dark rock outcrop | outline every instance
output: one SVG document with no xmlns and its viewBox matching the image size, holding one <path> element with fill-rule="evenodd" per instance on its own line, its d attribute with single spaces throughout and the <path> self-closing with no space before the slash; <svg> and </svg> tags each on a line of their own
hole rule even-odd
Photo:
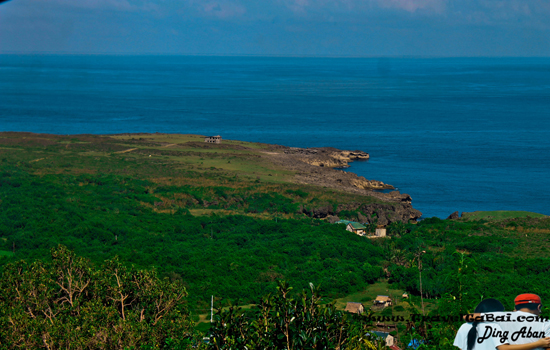
<svg viewBox="0 0 550 350">
<path fill-rule="evenodd" d="M 360 222 L 369 224 L 376 223 L 379 225 L 388 225 L 394 222 L 414 222 L 422 216 L 421 212 L 413 208 L 411 204 L 406 202 L 398 203 L 376 203 L 366 204 L 355 202 L 338 205 L 336 212 L 337 216 L 342 211 L 358 211 L 359 213 L 357 218 Z"/>
<path fill-rule="evenodd" d="M 332 206 L 330 205 L 326 205 L 313 209 L 312 212 L 312 216 L 315 218 L 324 218 L 335 213 Z"/>
<path fill-rule="evenodd" d="M 368 222 L 368 218 L 362 214 L 360 213 L 358 213 L 358 220 L 360 223 L 364 223 Z"/>
<path fill-rule="evenodd" d="M 383 194 L 379 197 L 383 197 L 386 200 L 395 202 L 410 203 L 412 202 L 412 198 L 407 194 L 402 194 L 398 191 L 394 191 L 387 193 Z"/>
<path fill-rule="evenodd" d="M 459 218 L 459 213 L 460 212 L 456 211 L 454 212 L 450 215 L 449 216 L 448 218 L 447 216 L 447 220 L 455 220 Z"/>
<path fill-rule="evenodd" d="M 375 222 L 379 225 L 387 225 L 394 222 L 402 222 L 406 223 L 410 221 L 414 222 L 423 215 L 421 212 L 413 208 L 410 203 L 378 203 L 374 204 L 364 204 L 358 209 L 368 217 L 368 223 L 373 223 Z"/>
</svg>

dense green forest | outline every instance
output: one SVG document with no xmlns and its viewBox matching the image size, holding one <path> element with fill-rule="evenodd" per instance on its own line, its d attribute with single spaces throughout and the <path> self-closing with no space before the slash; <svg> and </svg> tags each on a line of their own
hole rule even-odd
<svg viewBox="0 0 550 350">
<path fill-rule="evenodd" d="M 347 232 L 342 226 L 311 219 L 260 219 L 244 216 L 192 216 L 185 208 L 172 213 L 157 213 L 139 203 L 153 196 L 145 194 L 143 181 L 117 176 L 63 175 L 31 176 L 15 169 L 7 170 L 2 174 L 0 191 L 1 195 L 0 230 L 2 234 L 0 250 L 15 251 L 15 257 L 33 260 L 47 257 L 50 248 L 62 244 L 96 262 L 118 255 L 122 261 L 141 267 L 156 267 L 161 274 L 184 281 L 193 299 L 209 301 L 211 296 L 247 302 L 264 293 L 280 279 L 302 285 L 309 282 L 322 285 L 328 295 L 336 296 L 359 290 L 383 276 L 382 268 L 376 264 L 383 258 L 383 249 L 366 239 Z M 6 256 L 0 262 L 5 263 L 11 259 Z"/>
<path fill-rule="evenodd" d="M 409 292 L 414 297 L 409 312 L 422 312 L 418 298 L 422 281 L 422 294 L 432 314 L 470 312 L 482 298 L 494 297 L 512 310 L 514 296 L 524 292 L 538 293 L 544 302 L 550 298 L 550 282 L 540 276 L 550 271 L 550 217 L 463 218 L 454 220 L 426 219 L 418 223 L 396 222 L 388 227 L 389 238 L 372 239 L 347 232 L 344 227 L 307 214 L 320 206 L 344 206 L 348 202 L 377 202 L 373 198 L 306 185 L 300 186 L 271 175 L 288 173 L 261 163 L 240 144 L 235 149 L 217 153 L 199 148 L 193 144 L 176 156 L 152 141 L 119 141 L 93 136 L 58 136 L 4 133 L 0 142 L 0 270 L 11 277 L 21 260 L 37 269 L 47 269 L 44 264 L 56 264 L 50 250 L 63 245 L 96 268 L 115 258 L 133 277 L 140 271 L 155 271 L 154 283 L 185 287 L 186 294 L 181 314 L 206 312 L 213 294 L 218 307 L 233 304 L 259 304 L 270 292 L 275 303 L 282 280 L 294 287 L 290 294 L 299 301 L 301 291 L 316 285 L 307 298 L 323 297 L 315 302 L 319 311 L 346 325 L 349 334 L 369 326 L 367 321 L 345 319 L 328 304 L 331 300 L 368 289 L 377 281 L 388 281 L 392 287 Z M 423 338 L 428 349 L 451 349 L 452 337 L 460 322 L 419 326 L 402 332 L 403 337 Z M 162 332 L 150 333 L 149 344 L 169 341 L 175 332 L 185 328 L 193 339 L 201 338 L 191 328 L 192 321 L 187 315 L 181 329 L 166 326 Z M 257 316 L 219 309 L 218 320 L 233 319 L 248 330 L 258 330 L 248 324 Z M 108 288 L 99 286 L 111 277 L 98 278 L 95 291 L 100 301 L 109 297 Z M 212 166 L 204 167 L 203 163 L 239 165 L 239 171 Z M 129 146 L 142 147 L 139 155 L 126 153 Z M 340 216 L 352 218 L 360 213 L 342 210 Z M 1 324 L 7 324 L 8 316 L 5 312 Z M 0 302 L 7 303 L 9 296 L 5 295 Z M 292 300 L 294 309 L 301 307 Z"/>
</svg>

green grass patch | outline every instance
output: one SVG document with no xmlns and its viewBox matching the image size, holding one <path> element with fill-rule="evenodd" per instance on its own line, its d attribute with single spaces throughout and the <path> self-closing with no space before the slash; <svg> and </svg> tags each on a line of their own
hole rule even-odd
<svg viewBox="0 0 550 350">
<path fill-rule="evenodd" d="M 463 213 L 461 218 L 468 220 L 482 220 L 480 219 L 489 220 L 501 220 L 508 219 L 529 217 L 536 218 L 542 218 L 547 216 L 542 214 L 532 212 L 522 211 L 474 211 L 476 212 Z"/>
</svg>

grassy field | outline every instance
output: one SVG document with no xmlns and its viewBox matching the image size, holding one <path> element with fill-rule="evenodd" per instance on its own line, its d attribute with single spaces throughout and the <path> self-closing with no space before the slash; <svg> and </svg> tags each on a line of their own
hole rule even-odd
<svg viewBox="0 0 550 350">
<path fill-rule="evenodd" d="M 359 302 L 363 304 L 366 310 L 370 309 L 377 296 L 382 295 L 390 296 L 393 301 L 393 305 L 389 308 L 392 315 L 401 316 L 408 316 L 411 308 L 415 308 L 419 312 L 421 312 L 421 300 L 419 296 L 410 296 L 407 298 L 403 298 L 404 291 L 399 289 L 394 289 L 385 281 L 380 281 L 369 286 L 366 290 L 356 293 L 351 294 L 335 300 L 337 309 L 344 310 L 348 302 Z M 435 308 L 436 302 L 437 301 L 424 298 L 424 304 L 425 312 L 427 313 Z M 384 310 L 372 310 L 376 314 L 380 313 Z"/>
<path fill-rule="evenodd" d="M 468 220 L 482 220 L 480 219 L 489 220 L 503 220 L 508 219 L 530 217 L 535 218 L 539 218 L 546 217 L 546 215 L 531 212 L 523 211 L 474 211 L 476 212 L 463 213 L 461 218 Z"/>
<path fill-rule="evenodd" d="M 381 201 L 373 197 L 320 187 L 295 183 L 297 172 L 274 163 L 271 157 L 279 152 L 276 146 L 241 141 L 223 140 L 223 144 L 206 144 L 202 135 L 156 134 L 131 134 L 104 136 L 96 135 L 74 135 L 68 136 L 25 133 L 0 133 L 0 160 L 6 164 L 22 164 L 30 174 L 42 176 L 53 175 L 98 175 L 105 174 L 143 179 L 153 183 L 148 188 L 149 194 L 158 198 L 156 202 L 173 203 L 170 207 L 155 207 L 153 202 L 144 205 L 160 213 L 173 213 L 177 206 L 191 208 L 193 215 L 227 215 L 242 214 L 262 218 L 274 217 L 266 212 L 261 215 L 247 211 L 247 207 L 236 208 L 220 207 L 207 211 L 202 209 L 204 203 L 197 203 L 193 206 L 189 206 L 192 196 L 162 195 L 154 192 L 157 186 L 190 186 L 205 190 L 211 198 L 220 197 L 214 188 L 222 188 L 230 196 L 276 193 L 307 206 L 318 206 L 330 203 L 372 203 Z M 288 192 L 298 190 L 305 194 L 298 196 Z M 9 152 L 17 148 L 22 152 Z"/>
<path fill-rule="evenodd" d="M 411 309 L 416 309 L 418 313 L 422 313 L 421 300 L 420 296 L 410 296 L 407 298 L 403 298 L 403 290 L 393 288 L 385 281 L 380 281 L 369 286 L 366 290 L 350 294 L 344 297 L 333 300 L 327 299 L 326 302 L 335 302 L 335 305 L 338 310 L 345 310 L 346 306 L 348 302 L 357 302 L 362 303 L 366 310 L 371 309 L 374 299 L 379 295 L 387 295 L 391 297 L 393 301 L 393 306 L 380 310 L 372 310 L 375 315 L 380 315 L 383 311 L 386 316 L 389 313 L 394 316 L 403 316 L 406 320 L 411 313 Z M 196 314 L 192 317 L 197 324 L 197 329 L 204 331 L 209 329 L 210 325 L 210 313 L 203 313 L 201 314 Z M 428 299 L 424 298 L 424 305 L 425 313 L 427 314 L 436 308 L 437 300 Z M 242 310 L 248 310 L 254 307 L 254 304 L 248 304 L 239 306 Z M 227 306 L 222 309 L 228 309 Z"/>
<path fill-rule="evenodd" d="M 142 164 L 155 167 L 157 177 L 166 167 L 175 170 L 214 174 L 221 176 L 240 177 L 241 181 L 257 182 L 286 183 L 292 182 L 295 172 L 276 166 L 266 158 L 268 145 L 241 141 L 223 140 L 223 144 L 205 144 L 203 135 L 155 134 L 132 134 L 105 136 L 75 136 L 71 138 L 52 135 L 49 139 L 47 136 L 30 134 L 27 136 L 17 135 L 13 137 L 3 137 L 2 139 L 13 143 L 26 145 L 25 149 L 8 147 L 0 148 L 8 150 L 19 149 L 27 152 L 24 157 L 30 163 L 38 163 L 34 166 L 41 168 L 38 172 L 42 174 L 47 173 L 49 168 L 57 168 L 55 172 L 60 173 L 56 160 L 78 156 L 79 160 L 73 159 L 70 164 L 91 164 L 84 170 L 93 173 L 98 170 L 98 163 L 111 163 L 110 171 L 135 168 L 136 165 Z M 74 167 L 63 171 L 72 172 L 77 171 Z M 35 147 L 41 143 L 50 147 Z"/>
<path fill-rule="evenodd" d="M 142 141 L 151 141 L 165 144 L 158 147 L 167 147 L 167 146 L 179 148 L 190 148 L 181 144 L 193 142 L 204 143 L 205 136 L 201 135 L 183 134 L 126 134 L 122 135 L 110 135 L 110 137 L 119 140 Z M 235 140 L 229 140 L 223 139 L 223 145 L 239 146 L 254 149 L 265 149 L 267 145 L 259 143 L 247 142 Z"/>
</svg>

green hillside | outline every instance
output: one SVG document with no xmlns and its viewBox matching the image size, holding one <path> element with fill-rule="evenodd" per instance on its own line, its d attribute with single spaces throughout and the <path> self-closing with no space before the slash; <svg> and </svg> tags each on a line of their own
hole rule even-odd
<svg viewBox="0 0 550 350">
<path fill-rule="evenodd" d="M 461 218 L 468 220 L 478 220 L 482 219 L 489 220 L 500 220 L 516 218 L 532 217 L 533 218 L 542 218 L 547 216 L 545 215 L 531 212 L 523 211 L 475 211 L 477 212 L 463 213 L 462 214 Z"/>
<path fill-rule="evenodd" d="M 418 223 L 397 222 L 388 226 L 388 237 L 375 239 L 355 235 L 339 225 L 314 217 L 319 208 L 342 208 L 341 217 L 359 215 L 345 207 L 350 203 L 380 203 L 378 198 L 316 186 L 292 183 L 293 173 L 287 168 L 267 162 L 258 152 L 277 152 L 272 146 L 229 141 L 224 147 L 204 146 L 197 135 L 62 136 L 2 133 L 0 139 L 0 268 L 5 269 L 16 261 L 50 261 L 50 249 L 63 245 L 97 266 L 117 255 L 124 266 L 157 271 L 160 277 L 185 286 L 189 294 L 185 299 L 193 315 L 206 315 L 213 294 L 217 306 L 257 304 L 263 296 L 276 290 L 277 284 L 284 280 L 294 287 L 293 296 L 312 285 L 319 286 L 325 304 L 334 300 L 340 310 L 350 301 L 362 302 L 369 308 L 375 295 L 386 292 L 398 297 L 403 291 L 411 294 L 409 301 L 399 300 L 396 308 L 382 312 L 404 314 L 421 311 L 424 300 L 426 313 L 456 313 L 472 311 L 481 298 L 497 297 L 511 310 L 514 295 L 525 292 L 537 293 L 545 300 L 550 300 L 550 282 L 541 277 L 550 272 L 550 217 L 523 212 L 483 212 L 467 213 L 457 220 L 424 219 Z M 423 337 L 442 349 L 452 348 L 441 345 L 441 336 L 452 334 L 461 323 L 453 323 Z"/>
</svg>

